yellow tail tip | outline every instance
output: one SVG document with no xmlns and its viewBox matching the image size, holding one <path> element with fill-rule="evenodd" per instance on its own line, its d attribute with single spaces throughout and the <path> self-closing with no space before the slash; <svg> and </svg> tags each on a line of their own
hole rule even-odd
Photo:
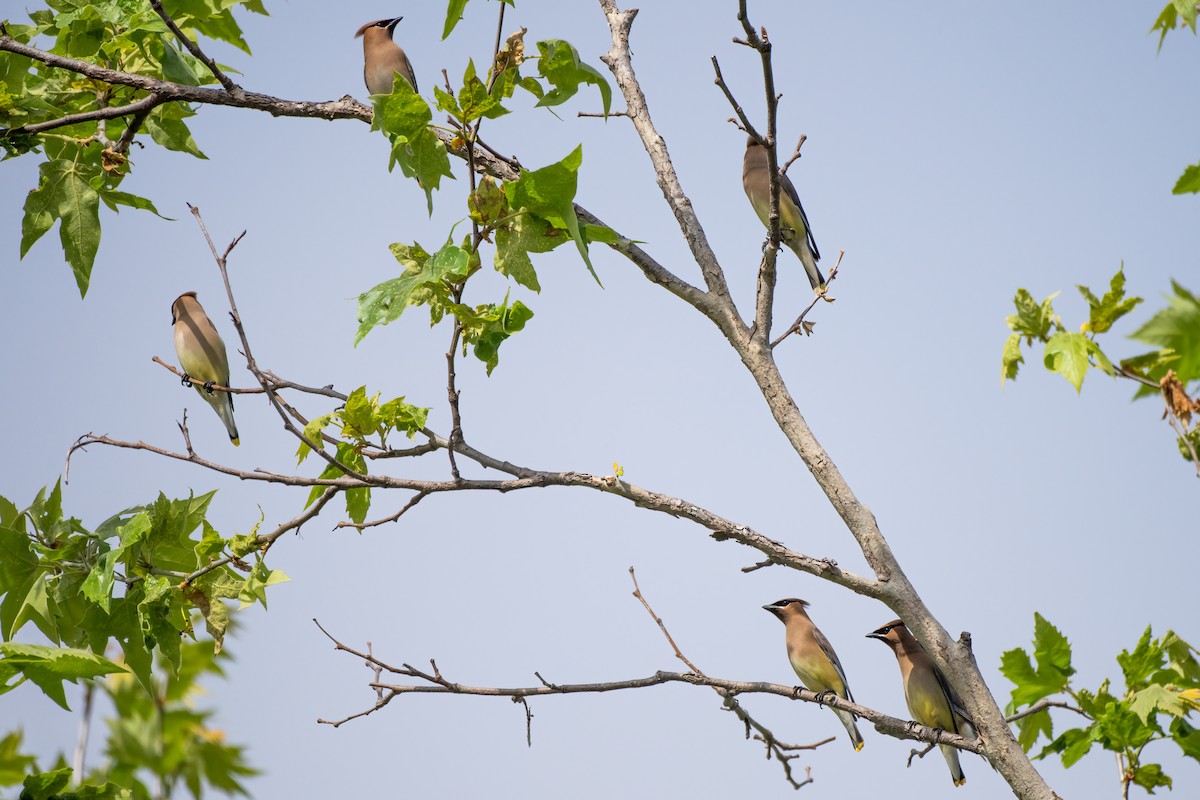
<svg viewBox="0 0 1200 800">
<path fill-rule="evenodd" d="M 864 740 L 854 744 L 854 749 L 857 753 L 862 750 L 865 744 Z"/>
<path fill-rule="evenodd" d="M 238 438 L 231 438 L 231 441 L 234 446 L 240 446 L 240 439 Z"/>
<path fill-rule="evenodd" d="M 959 787 L 965 784 L 966 783 L 966 779 L 964 776 L 964 778 L 957 780 L 953 781 L 955 787 Z"/>
</svg>

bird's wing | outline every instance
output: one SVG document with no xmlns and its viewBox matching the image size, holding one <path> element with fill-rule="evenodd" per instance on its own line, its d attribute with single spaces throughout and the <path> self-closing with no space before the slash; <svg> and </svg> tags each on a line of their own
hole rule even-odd
<svg viewBox="0 0 1200 800">
<path fill-rule="evenodd" d="M 820 261 L 820 254 L 814 239 L 811 227 L 797 192 L 790 178 L 784 175 L 780 183 L 781 189 L 795 205 L 799 211 L 805 227 L 805 233 L 809 247 L 813 254 L 815 260 Z"/>
<path fill-rule="evenodd" d="M 844 670 L 832 646 L 822 632 L 814 626 L 812 631 L 813 637 L 817 644 L 833 666 L 841 680 L 846 693 L 846 699 L 854 702 Z"/>
<path fill-rule="evenodd" d="M 953 717 L 957 734 L 968 735 L 959 729 L 959 718 L 966 722 L 974 732 L 974 723 L 961 702 L 948 683 L 941 670 L 934 666 L 935 676 L 945 696 Z"/>
</svg>

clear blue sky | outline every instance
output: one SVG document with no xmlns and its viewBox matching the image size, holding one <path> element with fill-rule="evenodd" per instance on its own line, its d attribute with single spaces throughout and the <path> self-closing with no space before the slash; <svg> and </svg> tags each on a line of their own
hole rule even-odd
<svg viewBox="0 0 1200 800">
<path fill-rule="evenodd" d="M 1200 156 L 1200 111 L 1193 99 L 1200 47 L 1190 32 L 1169 37 L 1160 56 L 1148 31 L 1162 3 L 1022 4 L 969 9 L 960 4 L 754 3 L 750 8 L 774 41 L 782 140 L 810 137 L 792 171 L 828 265 L 845 249 L 835 304 L 818 309 L 816 336 L 784 344 L 778 355 L 803 414 L 880 524 L 913 582 L 950 632 L 972 631 L 979 663 L 1003 704 L 1009 685 L 996 671 L 1002 651 L 1029 643 L 1035 610 L 1069 635 L 1082 688 L 1121 675 L 1112 657 L 1151 625 L 1199 643 L 1194 573 L 1197 483 L 1152 402 L 1129 403 L 1132 388 L 1092 374 L 1080 396 L 1031 357 L 1018 383 L 1000 389 L 1000 351 L 1014 291 L 1063 292 L 1058 309 L 1070 326 L 1084 318 L 1074 283 L 1102 287 L 1123 260 L 1130 288 L 1153 308 L 1173 277 L 1198 291 L 1195 251 L 1197 197 L 1169 194 L 1177 175 Z M 429 498 L 401 523 L 358 534 L 334 531 L 336 508 L 273 549 L 270 563 L 295 579 L 270 594 L 271 609 L 242 613 L 228 680 L 209 686 L 220 724 L 266 774 L 250 783 L 255 796 L 792 797 L 778 770 L 706 690 L 678 687 L 534 701 L 533 749 L 526 748 L 522 710 L 503 699 L 409 697 L 337 731 L 314 723 L 367 708 L 369 671 L 332 649 L 310 620 L 392 662 L 437 663 L 451 680 L 496 686 L 619 679 L 679 666 L 630 590 L 628 566 L 689 657 L 712 676 L 794 683 L 778 624 L 760 605 L 799 595 L 837 649 L 860 702 L 906 717 L 895 660 L 865 634 L 895 615 L 877 603 L 780 567 L 742 575 L 757 553 L 707 539 L 704 531 L 592 492 L 558 490 Z M 302 384 L 368 388 L 432 407 L 431 425 L 447 431 L 443 354 L 450 333 L 413 312 L 352 348 L 356 294 L 396 273 L 389 242 L 439 244 L 463 213 L 464 175 L 437 194 L 431 220 L 418 187 L 386 172 L 387 143 L 361 123 L 278 119 L 254 112 L 205 107 L 191 125 L 207 162 L 147 147 L 123 188 L 152 198 L 172 224 L 136 211 L 108 214 L 89 296 L 81 302 L 52 232 L 18 263 L 21 203 L 36 180 L 35 158 L 0 165 L 1 416 L 5 423 L 0 492 L 22 505 L 60 474 L 68 445 L 86 431 L 180 447 L 175 423 L 186 405 L 198 451 L 242 469 L 294 470 L 294 444 L 262 399 L 239 400 L 240 450 L 230 447 L 214 415 L 150 358 L 173 358 L 168 306 L 179 293 L 195 289 L 231 342 L 218 275 L 184 202 L 200 206 L 218 245 L 249 229 L 229 263 L 238 301 L 260 364 Z M 473 362 L 460 367 L 466 440 L 518 465 L 608 473 L 618 460 L 633 483 L 687 498 L 807 553 L 865 571 L 853 541 L 774 425 L 750 378 L 712 326 L 611 252 L 592 250 L 603 291 L 568 249 L 537 260 L 543 292 L 512 291 L 537 313 L 489 379 Z M 734 0 L 646 4 L 633 29 L 635 64 L 654 117 L 741 304 L 750 303 L 763 232 L 740 190 L 741 136 L 711 75 L 714 53 L 739 99 L 762 119 L 757 56 L 729 41 L 740 33 Z M 254 57 L 218 49 L 243 87 L 291 99 L 365 98 L 356 28 L 368 19 L 403 13 L 397 33 L 425 90 L 489 56 L 496 4 L 477 2 L 449 41 L 439 41 L 444 4 L 331 4 L 269 2 L 270 18 L 242 16 Z M 579 201 L 689 280 L 699 279 L 629 122 L 575 118 L 600 103 L 586 90 L 554 117 L 518 99 L 519 113 L 484 125 L 486 140 L 537 168 L 584 144 Z M 246 484 L 145 454 L 95 447 L 75 459 L 64 505 L 88 524 L 153 497 L 219 489 L 210 518 L 224 536 L 294 517 L 307 493 Z M 904 769 L 910 745 L 867 732 L 866 750 L 854 755 L 830 712 L 768 696 L 744 704 L 787 742 L 840 739 L 798 760 L 816 779 L 803 796 L 925 798 L 953 791 L 937 755 Z M 527 41 L 565 37 L 596 67 L 610 40 L 597 4 L 521 0 L 504 29 L 528 26 Z M 73 746 L 76 721 L 27 686 L 2 698 L 5 728 L 19 723 L 39 754 Z M 1099 750 L 1069 771 L 1044 763 L 1049 782 L 1064 797 L 1118 796 L 1114 759 Z M 966 757 L 964 798 L 1005 798 L 1008 787 L 978 759 Z M 1186 798 L 1200 786 L 1200 768 L 1163 743 L 1154 752 Z M 809 296 L 798 262 L 781 255 L 780 318 Z M 479 275 L 467 300 L 500 299 L 506 287 L 498 275 Z M 440 455 L 400 474 L 444 478 Z M 374 517 L 394 513 L 406 499 L 375 494 Z M 1139 346 L 1113 339 L 1114 356 L 1132 355 Z M 310 416 L 331 407 L 300 398 Z"/>
</svg>

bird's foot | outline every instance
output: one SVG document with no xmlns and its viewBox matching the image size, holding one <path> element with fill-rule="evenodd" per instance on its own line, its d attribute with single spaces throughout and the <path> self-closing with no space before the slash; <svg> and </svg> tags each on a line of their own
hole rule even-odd
<svg viewBox="0 0 1200 800">
<path fill-rule="evenodd" d="M 210 395 L 214 393 L 213 387 L 215 384 L 215 382 L 211 380 L 204 382 L 203 386 L 204 390 Z"/>
<path fill-rule="evenodd" d="M 910 732 L 914 731 L 915 729 L 920 723 L 914 720 L 910 720 L 906 725 L 907 730 Z"/>
<path fill-rule="evenodd" d="M 189 387 L 193 385 L 191 377 L 186 373 L 184 373 L 181 378 L 181 385 L 185 387 Z"/>
<path fill-rule="evenodd" d="M 792 691 L 792 695 L 793 699 L 799 699 L 800 693 L 805 687 L 799 686 L 795 686 Z"/>
<path fill-rule="evenodd" d="M 816 701 L 819 705 L 826 705 L 831 697 L 835 697 L 836 693 L 832 690 L 826 690 L 817 694 Z"/>
</svg>

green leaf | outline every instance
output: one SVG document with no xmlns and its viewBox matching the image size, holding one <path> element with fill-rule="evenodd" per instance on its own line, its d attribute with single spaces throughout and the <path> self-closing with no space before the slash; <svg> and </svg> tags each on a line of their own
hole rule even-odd
<svg viewBox="0 0 1200 800">
<path fill-rule="evenodd" d="M 501 273 L 513 278 L 519 284 L 535 291 L 541 291 L 535 270 L 528 254 L 549 252 L 562 243 L 569 241 L 569 233 L 531 212 L 516 215 L 496 230 L 496 249 L 494 257 L 494 267 Z"/>
<path fill-rule="evenodd" d="M 370 96 L 375 111 L 371 130 L 382 130 L 386 135 L 410 138 L 423 129 L 432 121 L 432 113 L 426 100 L 414 91 L 408 81 L 397 73 L 393 79 L 393 88 L 391 94 Z"/>
<path fill-rule="evenodd" d="M 1200 193 L 1200 163 L 1188 166 L 1181 175 L 1172 190 L 1173 194 Z"/>
<path fill-rule="evenodd" d="M 157 647 L 173 671 L 178 671 L 181 657 L 180 635 L 190 628 L 190 621 L 182 603 L 181 592 L 164 577 L 150 574 L 143 579 L 144 593 L 137 607 L 142 633 L 148 650 Z"/>
<path fill-rule="evenodd" d="M 327 414 L 313 419 L 304 427 L 303 432 L 304 438 L 319 446 L 322 441 L 322 434 L 324 430 L 333 419 L 334 414 Z M 308 444 L 302 441 L 297 451 L 298 464 L 303 462 L 312 451 Z"/>
<path fill-rule="evenodd" d="M 497 93 L 490 93 L 486 85 L 478 78 L 473 60 L 469 60 L 464 75 L 463 84 L 458 93 L 457 104 L 460 111 L 457 117 L 460 122 L 469 123 L 482 117 L 492 119 L 508 114 L 509 110 L 501 105 L 502 95 Z"/>
<path fill-rule="evenodd" d="M 1136 749 L 1145 745 L 1159 732 L 1152 720 L 1148 723 L 1141 720 L 1131 709 L 1129 703 L 1124 702 L 1109 704 L 1103 712 L 1098 715 L 1095 722 L 1095 737 L 1106 749 L 1116 752 L 1126 749 Z"/>
<path fill-rule="evenodd" d="M 1066 731 L 1042 750 L 1035 758 L 1040 759 L 1044 758 L 1048 755 L 1057 753 L 1061 755 L 1063 766 L 1068 768 L 1072 766 L 1088 753 L 1096 740 L 1096 728 L 1093 726 L 1086 729 L 1071 729 Z"/>
<path fill-rule="evenodd" d="M 20 783 L 27 774 L 36 771 L 36 760 L 34 756 L 22 754 L 20 748 L 23 736 L 22 731 L 18 729 L 7 734 L 0 738 L 0 786 L 7 786 Z"/>
<path fill-rule="evenodd" d="M 60 239 L 67 262 L 72 268 L 82 298 L 86 294 L 100 239 L 99 196 L 91 184 L 91 179 L 101 174 L 96 148 L 86 149 L 77 144 L 71 143 L 56 149 L 54 155 L 39 167 L 40 178 L 38 188 L 30 192 L 25 202 L 20 253 L 22 259 L 33 244 L 52 227 L 55 221 L 60 221 Z M 51 155 L 51 147 L 48 143 L 47 154 Z"/>
<path fill-rule="evenodd" d="M 374 327 L 388 324 L 398 319 L 407 307 L 425 301 L 428 291 L 441 289 L 445 293 L 447 283 L 459 282 L 465 278 L 469 258 L 467 252 L 448 242 L 433 257 L 429 256 L 419 244 L 405 245 L 399 243 L 391 245 L 391 250 L 399 262 L 407 268 L 400 277 L 385 281 L 358 297 L 358 317 L 359 327 L 355 342 L 356 346 Z"/>
<path fill-rule="evenodd" d="M 1016 685 L 1012 692 L 1011 709 L 1016 709 L 1066 689 L 1071 675 L 1075 672 L 1071 664 L 1071 651 L 1069 643 L 1063 634 L 1039 614 L 1035 612 L 1034 656 L 1038 662 L 1035 670 L 1028 654 L 1019 647 L 1002 655 L 1001 673 Z"/>
<path fill-rule="evenodd" d="M 170 150 L 187 153 L 201 159 L 207 160 L 207 156 L 200 150 L 183 120 L 196 114 L 185 106 L 177 103 L 171 103 L 156 107 L 146 118 L 145 127 L 154 142 Z"/>
<path fill-rule="evenodd" d="M 1089 340 L 1084 334 L 1073 332 L 1057 332 L 1050 337 L 1045 348 L 1044 364 L 1050 371 L 1059 373 L 1080 391 L 1084 377 L 1090 365 L 1089 356 Z"/>
<path fill-rule="evenodd" d="M 1154 794 L 1153 789 L 1164 786 L 1172 788 L 1172 779 L 1163 773 L 1160 764 L 1140 764 L 1134 769 L 1133 780 L 1135 784 L 1145 789 L 1148 794 Z"/>
<path fill-rule="evenodd" d="M 1002 354 L 1002 386 L 1006 380 L 1016 380 L 1020 364 L 1025 361 L 1020 351 L 1020 345 L 1022 338 L 1021 334 L 1013 333 L 1006 340 Z"/>
<path fill-rule="evenodd" d="M 592 266 L 574 209 L 573 200 L 577 190 L 578 171 L 582 161 L 582 147 L 578 146 L 561 161 L 534 171 L 522 171 L 519 180 L 505 184 L 504 188 L 510 208 L 517 212 L 524 211 L 545 219 L 554 227 L 567 230 L 574 241 L 589 271 L 599 285 L 599 279 Z"/>
<path fill-rule="evenodd" d="M 96 603 L 107 613 L 110 609 L 113 588 L 115 580 L 114 575 L 116 565 L 123 552 L 123 548 L 106 552 L 97 559 L 82 586 L 82 590 L 85 597 L 92 602 Z"/>
<path fill-rule="evenodd" d="M 219 558 L 224 551 L 227 543 L 207 520 L 202 520 L 203 533 L 200 542 L 194 547 L 199 564 L 203 565 L 207 562 Z"/>
<path fill-rule="evenodd" d="M 1157 313 L 1131 336 L 1135 340 L 1160 347 L 1171 348 L 1180 358 L 1172 365 L 1180 381 L 1185 383 L 1200 378 L 1200 299 L 1176 282 L 1172 281 L 1173 296 L 1168 297 L 1168 306 Z"/>
<path fill-rule="evenodd" d="M 26 776 L 23 785 L 23 790 L 21 794 L 21 800 L 56 800 L 60 792 L 68 786 L 73 769 L 65 767 L 48 772 Z"/>
<path fill-rule="evenodd" d="M 41 576 L 39 561 L 28 536 L 13 529 L 0 527 L 0 612 L 0 639 L 9 640 L 15 635 L 18 629 L 15 622 L 25 599 Z"/>
<path fill-rule="evenodd" d="M 1173 719 L 1169 728 L 1172 738 L 1180 748 L 1184 755 L 1200 762 L 1200 731 L 1183 719 Z"/>
<path fill-rule="evenodd" d="M 19 673 L 36 685 L 51 699 L 66 710 L 70 711 L 64 692 L 63 681 L 74 682 L 107 674 L 126 672 L 125 668 L 91 652 L 84 650 L 8 642 L 0 644 L 0 684 L 7 684 L 9 679 Z M 0 685 L 0 694 L 13 686 Z"/>
<path fill-rule="evenodd" d="M 101 199 L 109 209 L 119 214 L 119 207 L 123 205 L 141 210 L 149 211 L 160 218 L 169 221 L 175 221 L 164 216 L 158 212 L 152 201 L 146 198 L 113 189 L 102 185 L 98 190 Z"/>
<path fill-rule="evenodd" d="M 1161 646 L 1168 656 L 1168 662 L 1171 668 L 1181 675 L 1183 679 L 1180 683 L 1189 683 L 1194 687 L 1200 687 L 1200 663 L 1195 656 L 1200 653 L 1197 649 L 1181 638 L 1173 630 L 1168 630 L 1161 641 Z"/>
<path fill-rule="evenodd" d="M 536 42 L 539 53 L 538 66 L 539 72 L 554 88 L 538 100 L 537 107 L 547 107 L 561 104 L 576 94 L 581 83 L 595 85 L 601 94 L 603 112 L 607 117 L 611 104 L 611 89 L 601 73 L 592 66 L 581 61 L 575 48 L 567 42 L 562 40 L 553 39 Z"/>
<path fill-rule="evenodd" d="M 163 76 L 165 80 L 190 86 L 199 86 L 202 82 L 188 62 L 164 35 L 161 41 L 162 46 L 161 61 Z"/>
<path fill-rule="evenodd" d="M 464 10 L 467 4 L 468 0 L 449 0 L 447 10 L 442 36 L 442 40 L 446 40 L 458 23 L 462 19 Z"/>
<path fill-rule="evenodd" d="M 500 306 L 490 305 L 479 308 L 476 324 L 463 334 L 474 345 L 473 353 L 479 360 L 484 362 L 489 376 L 498 363 L 498 348 L 509 336 L 523 329 L 524 325 L 533 316 L 533 312 L 518 300 L 509 307 L 507 294 L 504 301 Z"/>
<path fill-rule="evenodd" d="M 395 138 L 389 168 L 398 163 L 405 177 L 416 178 L 426 195 L 428 213 L 432 214 L 432 191 L 440 188 L 441 177 L 454 178 L 445 146 L 431 130 L 424 128 L 405 141 L 400 137 Z"/>
<path fill-rule="evenodd" d="M 1026 289 L 1019 289 L 1014 298 L 1014 303 L 1017 313 L 1006 317 L 1006 324 L 1015 332 L 1031 340 L 1046 341 L 1052 329 L 1062 329 L 1058 316 L 1053 312 L 1052 302 L 1060 293 L 1053 293 L 1038 304 Z"/>
<path fill-rule="evenodd" d="M 239 596 L 242 608 L 248 607 L 256 602 L 260 603 L 265 609 L 267 605 L 265 590 L 270 586 L 291 581 L 281 570 L 269 570 L 260 558 L 243 584 Z"/>
<path fill-rule="evenodd" d="M 1136 690 L 1147 686 L 1151 677 L 1161 669 L 1165 659 L 1165 654 L 1159 641 L 1152 639 L 1152 628 L 1148 626 L 1140 638 L 1132 652 L 1124 650 L 1115 658 L 1122 669 L 1127 687 L 1131 690 Z"/>
<path fill-rule="evenodd" d="M 1043 734 L 1049 739 L 1053 739 L 1053 727 L 1051 718 L 1048 708 L 1038 712 L 1022 718 L 1016 721 L 1018 732 L 1018 741 L 1026 754 Z"/>
<path fill-rule="evenodd" d="M 1148 724 L 1150 717 L 1159 710 L 1177 717 L 1182 717 L 1191 709 L 1180 697 L 1180 689 L 1169 689 L 1159 684 L 1155 683 L 1133 694 L 1130 699 L 1130 708 L 1141 720 L 1143 724 Z"/>
<path fill-rule="evenodd" d="M 1082 285 L 1076 286 L 1089 304 L 1090 313 L 1088 328 L 1094 334 L 1106 333 L 1117 320 L 1128 313 L 1141 302 L 1143 298 L 1135 297 L 1125 298 L 1123 264 L 1110 280 L 1110 289 L 1099 301 L 1088 288 Z"/>
</svg>

